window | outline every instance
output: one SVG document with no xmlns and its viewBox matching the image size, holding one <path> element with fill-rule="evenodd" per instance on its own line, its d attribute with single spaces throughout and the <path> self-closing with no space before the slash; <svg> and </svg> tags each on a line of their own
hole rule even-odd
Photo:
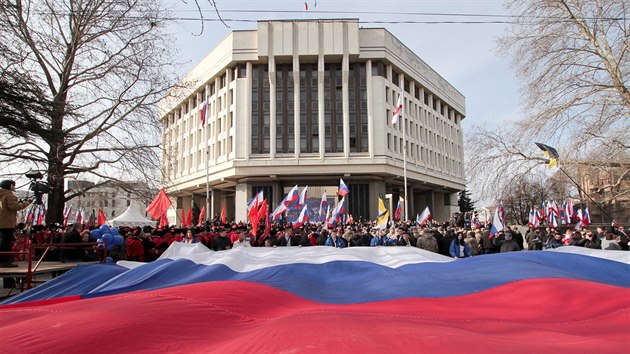
<svg viewBox="0 0 630 354">
<path fill-rule="evenodd" d="M 324 92 L 325 102 L 324 118 L 325 128 L 325 152 L 343 152 L 343 127 L 342 104 L 342 84 L 341 65 L 336 63 L 325 64 Z"/>
<path fill-rule="evenodd" d="M 300 64 L 300 153 L 313 153 L 319 151 L 319 130 L 318 107 L 317 68 L 315 64 Z"/>
<path fill-rule="evenodd" d="M 349 109 L 349 123 L 350 145 L 350 152 L 368 152 L 367 127 L 367 90 L 365 77 L 366 73 L 366 68 L 365 63 L 350 63 L 348 89 Z"/>
<path fill-rule="evenodd" d="M 264 64 L 253 65 L 252 76 L 252 90 L 251 95 L 252 99 L 251 134 L 251 153 L 256 154 L 262 154 L 269 153 L 270 140 L 270 135 L 269 98 L 269 91 L 270 89 L 268 77 L 268 66 Z"/>
<path fill-rule="evenodd" d="M 294 107 L 294 86 L 292 66 L 290 63 L 276 66 L 276 153 L 293 153 L 295 150 L 295 140 Z"/>
</svg>

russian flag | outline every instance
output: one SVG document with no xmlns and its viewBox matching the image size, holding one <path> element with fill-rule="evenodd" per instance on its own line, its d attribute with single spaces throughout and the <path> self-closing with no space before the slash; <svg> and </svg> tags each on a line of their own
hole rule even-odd
<svg viewBox="0 0 630 354">
<path fill-rule="evenodd" d="M 400 220 L 401 208 L 401 198 L 399 198 L 394 214 L 395 221 L 396 220 Z"/>
<path fill-rule="evenodd" d="M 285 207 L 287 207 L 293 202 L 299 199 L 298 191 L 298 187 L 296 184 L 288 193 L 285 197 L 283 201 L 283 202 L 285 205 Z"/>
<path fill-rule="evenodd" d="M 29 291 L 6 299 L 0 306 L 0 340 L 6 353 L 123 352 L 314 352 L 390 352 L 477 353 L 500 352 L 557 353 L 621 353 L 627 351 L 629 302 L 618 300 L 630 298 L 630 265 L 624 252 L 599 250 L 568 246 L 551 251 L 499 253 L 461 259 L 455 259 L 413 247 L 353 247 L 342 249 L 321 246 L 290 249 L 254 247 L 212 252 L 200 243 L 186 244 L 174 242 L 157 261 L 149 263 L 132 262 L 80 265 L 58 277 Z M 341 335 L 340 328 L 350 329 L 355 335 Z"/>
<path fill-rule="evenodd" d="M 349 189 L 343 180 L 343 179 L 340 178 L 340 182 L 338 191 L 338 195 L 345 197 L 350 191 Z"/>
<path fill-rule="evenodd" d="M 308 221 L 308 205 L 304 205 L 295 223 L 294 224 L 293 228 L 298 228 Z"/>
<path fill-rule="evenodd" d="M 492 222 L 492 226 L 490 232 L 490 237 L 494 237 L 498 232 L 503 230 L 505 226 L 504 223 L 503 211 L 503 207 L 504 206 L 500 205 L 495 209 L 495 211 Z"/>
<path fill-rule="evenodd" d="M 76 223 L 83 224 L 83 216 L 84 212 L 83 208 L 79 208 L 81 209 L 77 210 L 76 217 Z"/>
<path fill-rule="evenodd" d="M 589 210 L 588 212 L 588 207 L 586 207 L 583 212 L 583 224 L 587 226 L 591 224 L 591 220 Z"/>
<path fill-rule="evenodd" d="M 535 214 L 533 209 L 530 209 L 528 219 L 528 226 L 530 227 L 534 227 L 535 219 Z"/>
<path fill-rule="evenodd" d="M 339 222 L 340 216 L 344 213 L 345 209 L 345 197 L 343 197 L 336 206 L 332 213 L 332 218 L 334 222 Z"/>
</svg>

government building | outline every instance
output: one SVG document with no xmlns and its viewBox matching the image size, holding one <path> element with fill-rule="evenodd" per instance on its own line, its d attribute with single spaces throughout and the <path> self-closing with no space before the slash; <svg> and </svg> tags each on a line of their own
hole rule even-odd
<svg viewBox="0 0 630 354">
<path fill-rule="evenodd" d="M 465 117 L 465 97 L 384 28 L 361 28 L 357 19 L 258 21 L 256 30 L 234 31 L 205 57 L 160 104 L 163 154 L 162 160 L 163 184 L 175 207 L 168 212 L 169 222 L 178 224 L 181 208 L 203 207 L 209 194 L 210 215 L 215 216 L 224 209 L 229 220 L 247 220 L 246 203 L 262 188 L 272 210 L 293 186 L 307 187 L 312 222 L 317 220 L 319 203 L 325 190 L 332 205 L 339 199 L 336 193 L 341 178 L 350 189 L 344 210 L 355 219 L 376 219 L 378 195 L 387 195 L 393 207 L 404 194 L 404 151 L 406 151 L 409 220 L 428 205 L 435 220 L 447 220 L 457 209 L 457 192 L 465 188 L 462 121 Z M 404 96 L 402 116 L 394 127 L 390 123 L 400 93 Z M 292 222 L 299 211 L 291 210 L 286 217 Z"/>
</svg>

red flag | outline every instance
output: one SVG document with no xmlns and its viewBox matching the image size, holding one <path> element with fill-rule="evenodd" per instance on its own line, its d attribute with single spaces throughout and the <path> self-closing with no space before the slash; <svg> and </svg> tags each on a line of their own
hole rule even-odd
<svg viewBox="0 0 630 354">
<path fill-rule="evenodd" d="M 166 213 L 167 209 L 172 205 L 171 201 L 168 197 L 162 188 L 158 194 L 151 203 L 146 209 L 150 217 L 155 220 L 159 219 L 162 215 Z"/>
<path fill-rule="evenodd" d="M 166 215 L 166 213 L 163 213 L 160 219 L 159 227 L 162 228 L 168 226 L 168 219 Z"/>
<path fill-rule="evenodd" d="M 106 224 L 107 220 L 106 217 L 101 208 L 99 208 L 98 211 L 97 223 L 98 225 L 102 225 Z"/>
<path fill-rule="evenodd" d="M 186 221 L 186 217 L 185 210 L 186 209 L 182 208 L 181 215 L 181 226 L 183 227 L 187 226 Z"/>
<path fill-rule="evenodd" d="M 258 211 L 258 220 L 260 220 L 266 215 L 268 215 L 268 206 L 267 201 L 265 198 L 260 205 L 260 207 Z"/>
<path fill-rule="evenodd" d="M 192 209 L 193 208 L 189 209 L 188 214 L 186 220 L 186 224 L 188 227 L 192 227 L 193 226 L 192 222 L 193 212 L 192 214 Z"/>
<path fill-rule="evenodd" d="M 256 236 L 258 229 L 259 221 L 258 214 L 258 210 L 255 208 L 251 208 L 248 215 L 248 218 L 252 227 L 252 235 Z"/>
<path fill-rule="evenodd" d="M 203 224 L 205 216 L 206 210 L 205 206 L 204 205 L 199 215 L 198 222 L 198 224 L 199 226 Z"/>
<path fill-rule="evenodd" d="M 270 223 L 269 212 L 267 208 L 264 216 L 265 218 L 265 230 L 258 241 L 258 245 L 261 246 L 264 244 L 264 240 L 270 235 L 271 226 Z"/>
<path fill-rule="evenodd" d="M 227 219 L 226 212 L 225 208 L 222 208 L 221 213 L 221 221 L 223 224 L 227 224 Z"/>
</svg>

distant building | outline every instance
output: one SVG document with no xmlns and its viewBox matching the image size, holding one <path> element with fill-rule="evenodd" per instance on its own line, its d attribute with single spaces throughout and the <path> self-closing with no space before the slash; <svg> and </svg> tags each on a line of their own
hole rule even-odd
<svg viewBox="0 0 630 354">
<path fill-rule="evenodd" d="M 211 203 L 209 215 L 217 215 L 224 208 L 229 219 L 246 220 L 246 202 L 261 188 L 273 209 L 294 185 L 309 186 L 309 197 L 315 206 L 324 189 L 332 203 L 341 177 L 351 190 L 345 210 L 355 218 L 374 219 L 377 215 L 378 195 L 390 195 L 394 206 L 403 192 L 403 150 L 407 154 L 409 220 L 428 205 L 435 220 L 448 220 L 457 209 L 457 192 L 465 188 L 462 120 L 466 114 L 464 96 L 384 28 L 361 28 L 355 19 L 259 21 L 256 30 L 234 31 L 202 60 L 181 82 L 186 88 L 172 92 L 160 103 L 164 153 L 162 159 L 163 183 L 176 208 L 169 213 L 170 223 L 175 222 L 180 209 L 206 205 L 206 184 L 209 185 Z M 392 127 L 390 122 L 401 94 L 404 108 L 399 123 Z M 204 128 L 200 118 L 202 111 L 206 111 Z"/>
<path fill-rule="evenodd" d="M 628 167 L 622 168 L 601 168 L 583 167 L 579 169 L 581 188 L 580 192 L 581 204 L 588 207 L 592 223 L 609 225 L 613 219 L 618 223 L 625 225 L 630 224 L 630 173 L 625 173 Z M 588 198 L 589 196 L 606 211 L 605 213 Z M 606 216 L 607 213 L 610 217 Z"/>
<path fill-rule="evenodd" d="M 151 201 L 151 199 L 158 191 L 151 191 L 146 184 L 135 182 L 126 182 L 124 183 L 110 183 L 87 190 L 71 200 L 67 204 L 72 206 L 72 215 L 75 215 L 77 211 L 82 207 L 85 211 L 85 217 L 89 217 L 90 213 L 94 210 L 96 215 L 98 208 L 102 209 L 108 220 L 123 213 L 132 202 L 140 206 L 147 206 Z M 93 186 L 94 182 L 79 180 L 71 180 L 67 182 L 67 189 L 71 192 L 77 192 Z M 147 212 L 140 210 L 145 216 Z"/>
</svg>

